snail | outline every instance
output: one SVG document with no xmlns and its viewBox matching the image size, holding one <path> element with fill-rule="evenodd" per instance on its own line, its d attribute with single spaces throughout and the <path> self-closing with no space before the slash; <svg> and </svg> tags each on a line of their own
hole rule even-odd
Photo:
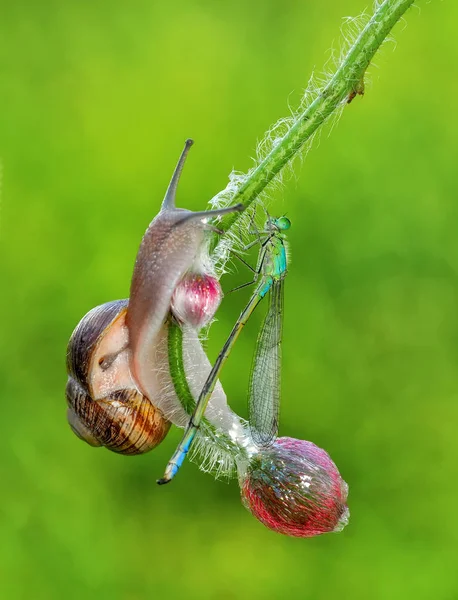
<svg viewBox="0 0 458 600">
<path fill-rule="evenodd" d="M 155 448 L 167 434 L 174 414 L 166 414 L 161 402 L 167 395 L 164 390 L 164 372 L 168 369 L 163 349 L 167 338 L 167 322 L 171 308 L 184 325 L 188 319 L 197 329 L 211 319 L 219 304 L 222 294 L 219 284 L 210 271 L 205 232 L 215 228 L 207 222 L 211 218 L 243 209 L 242 205 L 207 211 L 195 212 L 175 207 L 176 189 L 192 140 L 187 140 L 170 182 L 160 210 L 145 232 L 136 259 L 132 279 L 129 299 L 109 302 L 93 309 L 83 317 L 72 334 L 67 349 L 67 366 L 68 380 L 66 390 L 69 424 L 76 435 L 93 446 L 102 446 L 122 454 L 140 454 Z M 173 400 L 180 416 L 177 424 L 182 425 L 184 414 L 175 396 Z M 196 291 L 201 294 L 201 302 L 187 302 L 190 293 L 196 297 Z"/>
</svg>

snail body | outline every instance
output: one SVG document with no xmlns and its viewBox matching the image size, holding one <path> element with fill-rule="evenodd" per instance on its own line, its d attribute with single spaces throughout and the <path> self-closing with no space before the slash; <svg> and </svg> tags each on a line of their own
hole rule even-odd
<svg viewBox="0 0 458 600">
<path fill-rule="evenodd" d="M 159 334 L 169 313 L 174 292 L 187 273 L 191 271 L 201 272 L 208 269 L 208 262 L 205 233 L 210 227 L 207 219 L 243 209 L 242 205 L 216 210 L 194 212 L 175 207 L 175 199 L 177 186 L 192 140 L 187 140 L 171 180 L 159 213 L 150 224 L 142 239 L 137 256 L 133 273 L 126 322 L 129 332 L 129 341 L 131 352 L 131 368 L 132 374 L 140 390 L 151 399 L 160 398 L 162 393 L 157 377 L 158 366 L 156 348 Z M 216 302 L 214 306 L 215 312 L 220 302 Z"/>
</svg>

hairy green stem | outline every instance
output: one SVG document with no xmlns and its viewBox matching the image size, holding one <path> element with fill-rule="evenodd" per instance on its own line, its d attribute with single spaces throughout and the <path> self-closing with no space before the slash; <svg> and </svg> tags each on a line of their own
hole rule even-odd
<svg viewBox="0 0 458 600">
<path fill-rule="evenodd" d="M 247 208 L 255 200 L 282 169 L 294 157 L 317 130 L 341 105 L 356 94 L 362 92 L 365 73 L 373 57 L 393 27 L 415 0 L 385 0 L 378 7 L 352 46 L 335 73 L 317 96 L 297 118 L 289 130 L 253 171 L 249 173 L 239 188 L 230 198 L 230 203 L 241 203 Z M 240 218 L 240 214 L 230 214 L 217 226 L 227 232 Z"/>
<path fill-rule="evenodd" d="M 376 9 L 333 75 L 313 100 L 293 121 L 287 132 L 260 163 L 241 180 L 239 187 L 233 190 L 223 190 L 214 200 L 221 196 L 229 204 L 241 203 L 247 208 L 253 203 L 276 176 L 291 160 L 312 137 L 322 124 L 346 102 L 364 90 L 364 75 L 373 57 L 394 26 L 415 0 L 384 0 Z M 178 325 L 171 323 L 169 330 L 169 365 L 176 393 L 186 411 L 189 415 L 196 404 L 189 389 L 183 364 L 182 347 L 182 333 Z M 223 218 L 218 225 L 218 229 L 228 232 L 240 219 L 240 213 L 235 213 Z M 207 431 L 214 436 L 215 428 L 206 421 Z M 216 245 L 217 233 L 211 247 Z M 226 443 L 234 444 L 229 438 Z"/>
</svg>

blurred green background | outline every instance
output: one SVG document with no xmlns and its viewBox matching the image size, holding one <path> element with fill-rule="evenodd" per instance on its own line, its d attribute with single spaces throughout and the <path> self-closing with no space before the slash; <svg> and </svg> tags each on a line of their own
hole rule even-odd
<svg viewBox="0 0 458 600">
<path fill-rule="evenodd" d="M 354 100 L 329 138 L 329 127 L 284 188 L 271 193 L 270 211 L 291 217 L 292 263 L 286 286 L 282 434 L 312 440 L 330 453 L 350 487 L 351 521 L 343 533 L 309 540 L 289 539 L 266 530 L 240 505 L 238 483 L 217 482 L 188 463 L 174 484 L 161 489 L 155 483 L 181 434 L 175 429 L 153 453 L 134 459 L 86 446 L 71 433 L 65 420 L 65 348 L 73 327 L 92 306 L 128 295 L 131 271 L 141 235 L 157 211 L 185 137 L 196 139 L 179 190 L 179 206 L 197 209 L 226 185 L 229 170 L 250 168 L 256 140 L 298 100 L 312 70 L 321 67 L 338 38 L 343 15 L 358 15 L 366 6 L 361 0 L 214 2 L 199 0 L 156 2 L 22 0 L 0 3 L 0 153 L 3 169 L 0 225 L 2 300 L 0 383 L 2 444 L 1 467 L 0 597 L 7 599 L 94 598 L 112 600 L 171 598 L 432 599 L 458 599 L 458 483 L 458 261 L 456 159 L 458 132 L 456 112 L 457 82 L 456 3 L 419 1 L 395 31 L 397 48 L 390 42 L 376 58 L 365 97 Z M 245 388 L 257 326 L 250 324 L 221 378 L 234 409 L 245 415 Z M 208 352 L 214 358 L 246 298 L 243 292 L 226 298 L 212 331 Z M 247 277 L 243 270 L 222 280 L 226 290 Z"/>
</svg>

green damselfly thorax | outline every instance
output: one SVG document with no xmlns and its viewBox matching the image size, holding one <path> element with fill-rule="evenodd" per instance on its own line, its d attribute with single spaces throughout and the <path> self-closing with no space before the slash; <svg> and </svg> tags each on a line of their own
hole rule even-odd
<svg viewBox="0 0 458 600">
<path fill-rule="evenodd" d="M 276 437 L 278 428 L 280 393 L 281 347 L 283 312 L 283 284 L 287 271 L 287 259 L 285 233 L 291 226 L 290 220 L 284 216 L 279 218 L 268 217 L 264 231 L 258 232 L 258 239 L 247 246 L 247 248 L 259 242 L 261 246 L 253 283 L 257 283 L 256 289 L 241 314 L 216 360 L 203 387 L 190 420 L 180 443 L 167 466 L 163 478 L 157 481 L 161 484 L 168 483 L 177 473 L 183 462 L 195 436 L 223 366 L 244 326 L 262 299 L 269 293 L 269 307 L 257 339 L 249 386 L 249 419 L 251 436 L 256 447 L 268 447 Z"/>
</svg>

